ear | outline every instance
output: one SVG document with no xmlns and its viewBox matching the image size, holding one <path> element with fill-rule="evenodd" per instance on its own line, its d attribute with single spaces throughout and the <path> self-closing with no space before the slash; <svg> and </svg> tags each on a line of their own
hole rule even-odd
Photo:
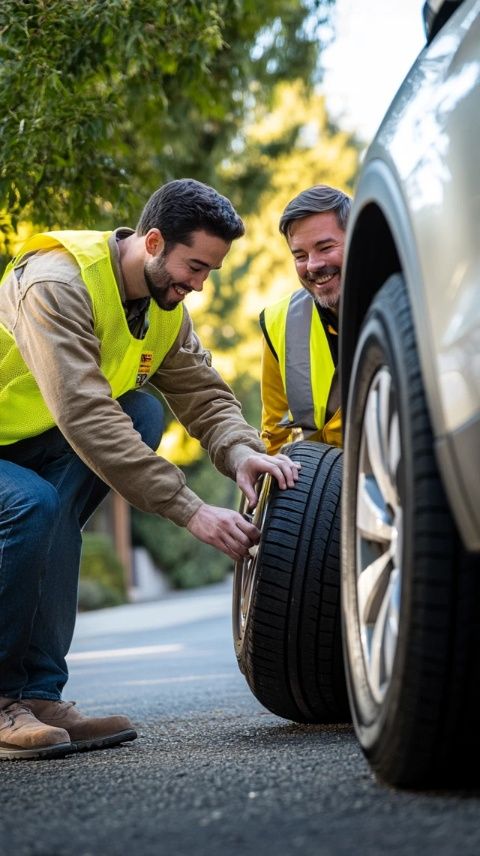
<svg viewBox="0 0 480 856">
<path fill-rule="evenodd" d="M 165 243 L 162 234 L 159 229 L 155 228 L 151 228 L 145 235 L 145 247 L 148 254 L 153 256 L 157 255 L 163 248 Z"/>
</svg>

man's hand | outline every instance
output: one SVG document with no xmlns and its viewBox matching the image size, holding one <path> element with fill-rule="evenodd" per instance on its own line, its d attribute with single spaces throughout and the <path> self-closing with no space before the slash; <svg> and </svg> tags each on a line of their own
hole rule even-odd
<svg viewBox="0 0 480 856">
<path fill-rule="evenodd" d="M 205 504 L 197 510 L 188 523 L 186 528 L 201 541 L 217 548 L 231 558 L 236 560 L 246 557 L 250 548 L 259 541 L 260 532 L 256 526 L 249 522 L 238 512 Z"/>
<path fill-rule="evenodd" d="M 262 453 L 253 453 L 238 466 L 236 473 L 236 483 L 248 499 L 250 508 L 255 508 L 258 498 L 255 487 L 258 477 L 263 473 L 269 473 L 277 482 L 281 489 L 293 487 L 298 478 L 299 471 L 302 465 L 292 461 L 287 455 L 279 454 L 273 456 Z"/>
</svg>

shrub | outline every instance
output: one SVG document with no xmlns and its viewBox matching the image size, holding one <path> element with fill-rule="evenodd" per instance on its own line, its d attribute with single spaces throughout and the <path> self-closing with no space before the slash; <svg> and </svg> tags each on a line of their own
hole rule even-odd
<svg viewBox="0 0 480 856">
<path fill-rule="evenodd" d="M 166 573 L 172 586 L 180 589 L 197 587 L 223 580 L 233 565 L 230 559 L 212 547 L 197 540 L 185 529 L 177 527 L 169 521 L 149 514 L 132 509 L 132 539 L 134 546 L 142 546 L 147 549 L 157 567 Z"/>
<path fill-rule="evenodd" d="M 80 574 L 79 595 L 79 609 L 82 611 L 118 605 L 127 602 L 127 593 L 125 579 L 125 570 L 116 553 L 110 538 L 106 534 L 84 532 L 83 539 Z"/>
</svg>

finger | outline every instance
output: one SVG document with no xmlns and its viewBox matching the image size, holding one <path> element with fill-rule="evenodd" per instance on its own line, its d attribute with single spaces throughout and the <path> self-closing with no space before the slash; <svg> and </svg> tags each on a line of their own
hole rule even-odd
<svg viewBox="0 0 480 856">
<path fill-rule="evenodd" d="M 297 461 L 293 461 L 289 458 L 285 456 L 275 456 L 272 460 L 276 461 L 277 464 L 283 468 L 285 467 L 289 469 L 293 472 L 294 471 L 298 472 L 301 468 L 301 464 Z"/>
<path fill-rule="evenodd" d="M 224 543 L 234 552 L 236 556 L 242 557 L 246 556 L 251 548 L 260 541 L 261 532 L 257 527 L 240 517 L 238 527 L 235 527 L 234 531 L 224 533 L 223 538 Z"/>
<path fill-rule="evenodd" d="M 255 547 L 259 540 L 260 533 L 258 533 L 258 537 L 253 538 L 248 538 L 242 534 L 242 536 L 234 539 L 225 539 L 225 542 L 235 555 L 240 557 L 244 557 L 248 555 L 251 549 Z"/>
<path fill-rule="evenodd" d="M 238 528 L 235 533 L 231 535 L 229 534 L 225 535 L 224 540 L 228 547 L 229 547 L 233 550 L 240 551 L 248 551 L 248 550 L 252 544 L 251 538 L 249 537 Z"/>
<path fill-rule="evenodd" d="M 293 487 L 298 480 L 299 476 L 299 468 L 295 466 L 291 461 L 289 465 L 284 471 L 287 483 L 289 487 Z"/>
<path fill-rule="evenodd" d="M 275 462 L 281 471 L 288 487 L 293 487 L 298 479 L 299 475 L 300 465 L 283 456 Z"/>
<path fill-rule="evenodd" d="M 256 506 L 258 499 L 255 489 L 251 482 L 243 478 L 238 480 L 238 485 L 247 499 L 248 500 L 249 508 L 252 509 Z"/>
<path fill-rule="evenodd" d="M 221 549 L 228 557 L 238 561 L 245 558 L 248 554 L 248 547 L 237 547 L 229 543 L 223 542 Z"/>
<path fill-rule="evenodd" d="M 276 480 L 281 490 L 282 489 L 286 489 L 287 485 L 287 479 L 284 473 L 282 466 L 272 460 L 269 463 L 268 471 L 272 477 Z"/>
<path fill-rule="evenodd" d="M 279 454 L 270 457 L 270 460 L 274 460 L 278 462 L 278 463 L 287 464 L 290 468 L 298 470 L 302 469 L 301 468 L 301 463 L 293 460 L 289 457 L 283 454 L 279 453 Z"/>
<path fill-rule="evenodd" d="M 298 463 L 283 455 L 271 456 L 265 455 L 255 461 L 257 473 L 268 473 L 275 478 L 281 488 L 292 487 L 298 479 L 298 475 L 300 467 Z"/>
<path fill-rule="evenodd" d="M 288 456 L 284 454 L 280 453 L 276 454 L 278 455 L 272 456 L 272 457 L 279 460 L 282 460 L 297 468 L 301 468 L 301 464 L 298 462 L 294 461 Z"/>
<path fill-rule="evenodd" d="M 257 543 L 259 539 L 261 533 L 257 526 L 247 518 L 242 517 L 236 522 L 239 530 L 247 537 L 250 543 L 249 546 L 253 543 Z"/>
<path fill-rule="evenodd" d="M 242 492 L 246 498 L 248 502 L 248 511 L 251 513 L 256 506 L 258 502 L 258 496 L 255 490 L 251 487 L 251 482 L 243 477 L 239 477 L 237 480 L 237 485 Z"/>
</svg>

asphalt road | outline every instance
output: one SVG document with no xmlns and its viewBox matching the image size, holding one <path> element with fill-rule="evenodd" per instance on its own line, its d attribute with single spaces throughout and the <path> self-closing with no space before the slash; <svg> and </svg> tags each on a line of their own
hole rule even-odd
<svg viewBox="0 0 480 856">
<path fill-rule="evenodd" d="M 171 595 L 158 603 L 125 607 L 80 615 L 70 661 L 71 677 L 65 698 L 75 698 L 85 712 L 127 712 L 138 726 L 139 740 L 125 746 L 47 761 L 1 763 L 0 855 L 22 856 L 245 856 L 249 854 L 320 856 L 382 855 L 477 856 L 480 852 L 480 792 L 397 792 L 378 784 L 372 776 L 349 726 L 299 726 L 270 715 L 253 697 L 237 667 L 232 646 L 230 624 L 230 589 L 228 584 L 186 594 Z"/>
</svg>

